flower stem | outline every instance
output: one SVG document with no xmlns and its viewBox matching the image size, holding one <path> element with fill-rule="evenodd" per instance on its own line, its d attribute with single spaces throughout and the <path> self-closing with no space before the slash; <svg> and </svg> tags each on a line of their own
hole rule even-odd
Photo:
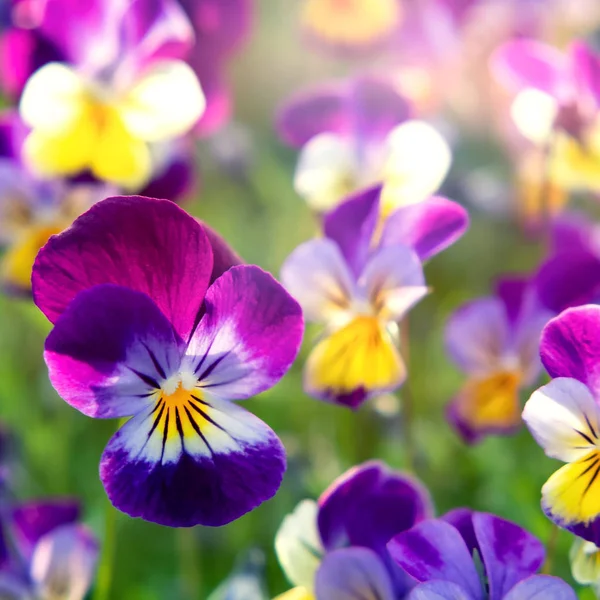
<svg viewBox="0 0 600 600">
<path fill-rule="evenodd" d="M 551 574 L 553 566 L 554 558 L 556 552 L 559 533 L 560 533 L 560 528 L 555 524 L 553 524 L 548 540 L 546 548 L 546 560 L 543 567 L 542 572 L 544 574 Z"/>
<path fill-rule="evenodd" d="M 179 528 L 177 532 L 178 550 L 180 558 L 182 598 L 185 600 L 197 600 L 202 597 L 202 584 L 200 574 L 200 555 L 196 537 L 196 532 L 194 528 Z"/>
<path fill-rule="evenodd" d="M 413 434 L 414 424 L 414 404 L 408 377 L 401 390 L 402 414 L 403 437 L 404 441 L 406 469 L 414 473 L 416 464 L 416 451 Z M 408 317 L 406 317 L 400 324 L 400 347 L 406 366 L 407 371 L 409 371 L 410 357 L 409 345 L 410 331 Z"/>
<path fill-rule="evenodd" d="M 106 502 L 104 534 L 101 559 L 98 571 L 97 581 L 93 596 L 93 600 L 108 600 L 110 596 L 114 568 L 116 548 L 117 524 L 117 511 L 107 498 Z"/>
</svg>

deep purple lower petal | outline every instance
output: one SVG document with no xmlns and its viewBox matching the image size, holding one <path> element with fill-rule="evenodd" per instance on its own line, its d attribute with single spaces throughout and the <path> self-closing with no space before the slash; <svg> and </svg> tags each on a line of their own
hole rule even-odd
<svg viewBox="0 0 600 600">
<path fill-rule="evenodd" d="M 279 488 L 286 464 L 284 448 L 274 432 L 258 418 L 234 404 L 213 399 L 202 403 L 202 418 L 197 411 L 167 409 L 166 421 L 148 411 L 131 419 L 114 435 L 105 449 L 100 466 L 100 476 L 110 500 L 120 510 L 132 516 L 172 527 L 185 527 L 197 525 L 220 526 L 238 518 L 273 496 Z"/>
</svg>

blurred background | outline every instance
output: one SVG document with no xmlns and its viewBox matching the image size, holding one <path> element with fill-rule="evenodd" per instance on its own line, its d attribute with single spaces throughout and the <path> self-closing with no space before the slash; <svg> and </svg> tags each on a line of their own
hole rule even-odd
<svg viewBox="0 0 600 600">
<path fill-rule="evenodd" d="M 526 4 L 535 6 L 539 36 L 561 47 L 578 35 L 593 42 L 599 3 L 582 0 L 461 2 L 475 6 L 456 39 L 423 67 L 413 57 L 409 42 L 403 41 L 383 55 L 364 57 L 336 57 L 312 44 L 300 27 L 301 0 L 255 0 L 252 31 L 240 52 L 231 61 L 227 71 L 233 87 L 234 119 L 216 133 L 197 142 L 198 189 L 184 208 L 217 229 L 247 262 L 257 264 L 277 275 L 284 258 L 300 243 L 317 234 L 318 222 L 291 185 L 298 152 L 280 142 L 274 128 L 274 114 L 290 94 L 304 85 L 369 70 L 398 73 L 398 81 L 419 98 L 419 112 L 437 125 L 452 145 L 453 165 L 440 193 L 469 207 L 472 223 L 464 238 L 425 266 L 432 293 L 410 313 L 409 379 L 398 395 L 366 403 L 356 412 L 317 401 L 302 393 L 302 364 L 319 330 L 308 327 L 302 355 L 280 385 L 249 402 L 247 407 L 279 433 L 288 451 L 289 468 L 277 497 L 235 522 L 218 529 L 197 527 L 188 531 L 171 530 L 119 514 L 111 599 L 119 600 L 188 599 L 190 589 L 201 589 L 199 598 L 205 598 L 256 548 L 265 554 L 264 576 L 270 598 L 289 588 L 272 550 L 275 533 L 285 515 L 303 498 L 316 498 L 341 472 L 362 461 L 376 457 L 401 470 L 406 464 L 402 435 L 402 399 L 409 393 L 413 402 L 417 476 L 429 487 L 438 513 L 461 506 L 492 512 L 523 525 L 546 543 L 556 543 L 554 573 L 572 582 L 568 561 L 571 536 L 563 531 L 552 541 L 552 527 L 539 508 L 540 488 L 558 465 L 546 457 L 524 428 L 510 437 L 492 437 L 473 447 L 466 446 L 445 421 L 444 408 L 464 380 L 444 351 L 443 328 L 449 315 L 464 301 L 490 293 L 498 274 L 535 271 L 546 250 L 546 236 L 525 226 L 517 205 L 519 198 L 509 136 L 500 133 L 506 120 L 506 97 L 489 75 L 486 62 L 492 47 L 513 34 L 514 20 L 523 17 Z M 64 403 L 50 387 L 41 351 L 50 326 L 29 300 L 0 295 L 0 418 L 7 432 L 5 458 L 10 464 L 13 487 L 19 498 L 72 495 L 83 499 L 86 520 L 102 539 L 107 501 L 98 477 L 98 458 L 118 423 L 88 419 Z M 574 201 L 592 214 L 596 212 L 595 198 L 583 194 Z"/>
</svg>

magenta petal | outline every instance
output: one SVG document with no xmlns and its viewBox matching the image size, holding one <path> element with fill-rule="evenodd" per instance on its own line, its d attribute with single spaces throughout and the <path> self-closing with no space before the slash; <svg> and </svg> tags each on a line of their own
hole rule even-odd
<svg viewBox="0 0 600 600">
<path fill-rule="evenodd" d="M 600 55 L 585 43 L 576 41 L 572 45 L 569 52 L 571 63 L 571 68 L 578 92 L 582 99 L 590 99 L 595 102 L 596 108 L 600 106 Z"/>
<path fill-rule="evenodd" d="M 183 367 L 198 376 L 200 389 L 224 399 L 245 399 L 272 387 L 287 371 L 296 357 L 301 343 L 303 331 L 303 320 L 300 306 L 271 275 L 254 266 L 236 266 L 227 271 L 210 287 L 205 300 L 205 313 L 190 341 Z"/>
<path fill-rule="evenodd" d="M 224 66 L 203 55 L 190 58 L 190 64 L 198 77 L 206 102 L 206 107 L 194 130 L 200 136 L 209 136 L 225 125 L 230 118 L 232 111 L 232 101 L 231 94 L 223 73 Z"/>
<path fill-rule="evenodd" d="M 41 501 L 31 501 L 18 505 L 13 509 L 10 522 L 12 535 L 20 553 L 24 558 L 29 559 L 37 542 L 44 536 L 59 527 L 73 524 L 78 520 L 80 513 L 80 507 L 77 501 L 70 499 Z"/>
<path fill-rule="evenodd" d="M 555 219 L 552 224 L 552 231 L 551 240 L 553 253 L 558 254 L 564 252 L 580 251 L 587 252 L 594 254 L 600 250 L 599 230 L 590 219 L 589 216 L 582 212 L 569 211 L 564 212 Z"/>
<path fill-rule="evenodd" d="M 524 580 L 515 586 L 507 595 L 503 597 L 503 600 L 576 600 L 577 596 L 571 587 L 566 583 L 557 577 L 546 575 L 535 575 Z"/>
<path fill-rule="evenodd" d="M 381 246 L 404 245 L 413 248 L 423 261 L 442 251 L 458 240 L 467 230 L 469 223 L 469 219 L 467 211 L 457 203 L 441 197 L 432 197 L 422 202 L 403 207 L 393 212 L 387 219 L 385 223 L 380 244 Z"/>
<path fill-rule="evenodd" d="M 212 248 L 213 258 L 213 268 L 210 279 L 211 284 L 224 273 L 232 267 L 242 264 L 243 260 L 240 257 L 219 234 L 205 223 L 201 222 L 203 229 L 209 240 Z"/>
<path fill-rule="evenodd" d="M 441 580 L 455 583 L 466 591 L 470 600 L 484 600 L 483 590 L 470 553 L 460 534 L 454 527 L 440 520 L 427 520 L 418 524 L 411 529 L 396 536 L 388 543 L 387 548 L 395 562 L 419 582 L 424 582 L 432 580 Z"/>
<path fill-rule="evenodd" d="M 118 509 L 130 515 L 171 527 L 187 527 L 197 525 L 220 526 L 236 519 L 273 496 L 279 488 L 286 467 L 285 450 L 274 432 L 262 421 L 236 404 L 214 398 L 202 404 L 211 421 L 198 419 L 198 434 L 194 433 L 183 415 L 177 413 L 183 428 L 181 435 L 170 436 L 154 427 L 155 417 L 151 408 L 135 416 L 119 429 L 109 442 L 103 454 L 100 467 L 100 477 L 110 500 Z"/>
<path fill-rule="evenodd" d="M 545 555 L 544 546 L 534 536 L 515 524 L 490 514 L 482 513 L 473 513 L 473 525 L 485 567 L 489 588 L 489 600 L 503 600 L 511 589 L 520 581 L 536 573 L 543 563 Z"/>
<path fill-rule="evenodd" d="M 365 548 L 355 548 L 338 550 L 327 554 L 320 565 L 315 578 L 315 592 L 316 600 L 392 600 L 396 598 L 389 575 L 384 564 L 375 553 Z"/>
<path fill-rule="evenodd" d="M 540 355 L 544 366 L 552 378 L 563 377 L 574 378 L 588 386 L 596 398 L 600 398 L 600 370 L 598 366 L 600 362 L 600 306 L 588 305 L 569 309 L 550 321 L 543 330 L 540 345 Z"/>
<path fill-rule="evenodd" d="M 86 415 L 98 418 L 120 418 L 135 414 L 153 402 L 152 395 L 160 386 L 162 382 L 178 371 L 185 345 L 178 338 L 171 325 L 148 296 L 126 288 L 109 284 L 97 286 L 79 293 L 58 319 L 46 341 L 44 357 L 48 366 L 50 380 L 61 397 L 72 406 Z"/>
<path fill-rule="evenodd" d="M 323 226 L 326 237 L 334 241 L 339 247 L 343 255 L 355 276 L 359 276 L 365 265 L 372 248 L 372 240 L 379 218 L 379 205 L 381 186 L 375 186 L 367 190 L 356 193 L 324 216 Z"/>
<path fill-rule="evenodd" d="M 98 203 L 76 220 L 69 229 L 51 238 L 38 255 L 33 269 L 32 282 L 34 301 L 51 322 L 55 321 L 69 303 L 80 291 L 102 283 L 115 283 L 149 295 L 184 340 L 188 338 L 195 324 L 213 269 L 213 259 L 210 241 L 198 222 L 170 201 L 131 196 L 109 198 Z"/>
<path fill-rule="evenodd" d="M 341 134 L 349 131 L 351 124 L 351 117 L 347 101 L 347 92 L 342 85 L 329 85 L 319 87 L 305 92 L 301 92 L 289 99 L 279 112 L 276 122 L 276 128 L 282 140 L 293 147 L 299 148 L 316 135 L 325 132 Z"/>
<path fill-rule="evenodd" d="M 382 142 L 387 134 L 397 125 L 409 118 L 411 110 L 408 100 L 400 93 L 390 80 L 368 76 L 356 78 L 352 85 L 349 100 L 349 109 L 352 116 L 354 133 L 361 142 Z"/>
<path fill-rule="evenodd" d="M 567 62 L 565 55 L 548 45 L 532 40 L 524 39 L 508 42 L 499 48 L 492 58 L 492 67 L 496 75 L 506 84 L 517 89 L 534 88 L 553 96 L 557 96 L 566 82 Z"/>
</svg>

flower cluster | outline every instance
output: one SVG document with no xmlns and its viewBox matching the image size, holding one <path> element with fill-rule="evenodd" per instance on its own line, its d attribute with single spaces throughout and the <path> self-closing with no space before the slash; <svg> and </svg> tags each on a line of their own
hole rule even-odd
<svg viewBox="0 0 600 600">
<path fill-rule="evenodd" d="M 184 600 L 575 600 L 577 583 L 600 597 L 600 225 L 594 221 L 600 189 L 600 55 L 593 47 L 600 21 L 598 0 L 298 0 L 296 9 L 250 0 L 7 0 L 0 5 L 0 467 L 0 598 L 15 600 L 70 600 L 157 597 Z M 292 589 L 285 591 L 266 554 L 274 537 L 277 557 Z M 563 464 L 549 479 L 536 445 Z M 347 468 L 316 501 L 304 499 Z M 168 542 L 177 528 L 177 560 Z M 573 537 L 568 576 L 566 535 Z M 135 553 L 122 540 L 135 539 Z"/>
</svg>

